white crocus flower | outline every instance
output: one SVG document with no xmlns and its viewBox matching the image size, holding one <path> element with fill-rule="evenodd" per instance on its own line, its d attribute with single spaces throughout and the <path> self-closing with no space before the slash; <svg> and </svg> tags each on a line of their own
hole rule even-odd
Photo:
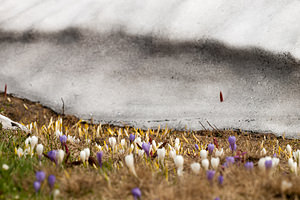
<svg viewBox="0 0 300 200">
<path fill-rule="evenodd" d="M 288 144 L 286 147 L 287 152 L 290 157 L 292 154 L 292 149 L 290 145 Z"/>
<path fill-rule="evenodd" d="M 62 163 L 64 158 L 65 152 L 64 151 L 60 149 L 60 150 L 57 151 L 57 156 L 56 154 L 57 158 L 56 156 L 57 160 L 57 163 L 60 164 Z"/>
<path fill-rule="evenodd" d="M 198 174 L 199 174 L 200 170 L 201 167 L 199 163 L 194 162 L 194 163 L 191 164 L 191 168 L 193 172 L 193 173 Z"/>
<path fill-rule="evenodd" d="M 83 149 L 80 153 L 80 158 L 84 164 L 85 160 L 86 162 L 86 153 Z"/>
<path fill-rule="evenodd" d="M 38 142 L 38 138 L 36 136 L 32 136 L 31 138 L 30 145 L 33 152 L 34 147 L 36 146 Z"/>
<path fill-rule="evenodd" d="M 113 151 L 114 151 L 116 143 L 116 138 L 114 137 L 110 137 L 109 139 L 109 143 L 112 147 Z"/>
<path fill-rule="evenodd" d="M 127 155 L 125 158 L 125 162 L 130 171 L 137 177 L 137 176 L 134 165 L 134 161 L 133 154 L 129 154 L 131 155 Z"/>
<path fill-rule="evenodd" d="M 211 158 L 211 164 L 212 168 L 216 170 L 220 162 L 220 160 L 217 156 L 217 158 Z"/>
<path fill-rule="evenodd" d="M 40 157 L 41 155 L 42 157 L 43 149 L 43 145 L 42 144 L 38 144 L 36 148 L 37 155 Z"/>
<path fill-rule="evenodd" d="M 265 148 L 263 148 L 260 153 L 260 155 L 264 156 L 264 154 L 265 156 L 267 152 Z"/>
<path fill-rule="evenodd" d="M 8 170 L 9 168 L 10 167 L 6 164 L 3 164 L 2 167 L 4 170 Z"/>
<path fill-rule="evenodd" d="M 205 150 L 201 150 L 200 152 L 200 156 L 202 160 L 207 158 L 208 152 Z"/>
<path fill-rule="evenodd" d="M 58 189 L 54 189 L 53 192 L 53 198 L 54 200 L 57 199 L 60 194 L 60 190 Z"/>
<path fill-rule="evenodd" d="M 207 170 L 208 170 L 209 166 L 209 160 L 205 158 L 206 159 L 203 159 L 201 163 L 204 169 Z"/>
<path fill-rule="evenodd" d="M 25 142 L 25 146 L 26 148 L 30 146 L 29 145 L 31 142 L 31 137 L 27 137 L 29 138 L 26 138 Z"/>
<path fill-rule="evenodd" d="M 163 161 L 165 157 L 166 153 L 166 151 L 164 147 L 162 148 L 157 150 L 157 154 L 158 158 L 159 161 Z"/>
<path fill-rule="evenodd" d="M 224 152 L 222 147 L 219 151 L 219 149 L 216 149 L 215 155 L 216 157 L 220 157 L 224 155 Z"/>
<path fill-rule="evenodd" d="M 297 176 L 297 162 L 294 162 L 292 158 L 289 158 L 288 163 L 289 166 L 291 171 L 295 173 Z"/>
<path fill-rule="evenodd" d="M 24 154 L 24 153 L 23 149 L 19 147 L 17 150 L 17 154 L 20 159 Z"/>
<path fill-rule="evenodd" d="M 176 150 L 172 149 L 169 151 L 169 157 L 173 159 L 175 159 L 176 154 Z"/>
<path fill-rule="evenodd" d="M 85 148 L 84 150 L 86 155 L 86 160 L 88 160 L 90 156 L 90 149 L 89 148 Z"/>
<path fill-rule="evenodd" d="M 177 168 L 177 173 L 180 177 L 182 175 L 183 169 L 184 159 L 181 155 L 177 155 L 174 160 L 174 162 Z"/>
<path fill-rule="evenodd" d="M 264 157 L 262 158 L 260 158 L 258 162 L 258 166 L 260 170 L 265 171 L 265 164 L 266 158 Z"/>
<path fill-rule="evenodd" d="M 300 165 L 300 150 L 295 151 L 297 152 L 293 152 L 293 156 L 299 167 Z"/>
</svg>

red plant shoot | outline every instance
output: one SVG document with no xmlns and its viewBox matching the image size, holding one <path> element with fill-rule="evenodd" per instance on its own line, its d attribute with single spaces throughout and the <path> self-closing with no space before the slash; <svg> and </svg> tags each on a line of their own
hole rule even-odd
<svg viewBox="0 0 300 200">
<path fill-rule="evenodd" d="M 223 95 L 221 91 L 220 92 L 220 102 L 223 102 Z"/>
</svg>

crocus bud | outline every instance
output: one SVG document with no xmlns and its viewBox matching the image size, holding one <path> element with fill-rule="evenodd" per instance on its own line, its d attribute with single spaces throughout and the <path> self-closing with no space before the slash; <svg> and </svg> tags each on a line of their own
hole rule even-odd
<svg viewBox="0 0 300 200">
<path fill-rule="evenodd" d="M 150 149 L 151 145 L 148 143 L 143 143 L 142 146 L 143 149 L 149 158 L 150 153 Z"/>
<path fill-rule="evenodd" d="M 84 150 L 86 154 L 86 160 L 88 160 L 90 156 L 90 149 L 89 148 L 85 148 Z"/>
<path fill-rule="evenodd" d="M 220 162 L 220 160 L 217 156 L 217 158 L 211 158 L 211 165 L 213 169 L 217 169 L 218 166 Z"/>
<path fill-rule="evenodd" d="M 116 138 L 114 137 L 110 137 L 109 139 L 109 143 L 112 147 L 114 151 L 114 149 L 116 144 Z"/>
<path fill-rule="evenodd" d="M 265 163 L 266 159 L 263 157 L 264 158 L 260 158 L 258 162 L 258 166 L 260 170 L 264 171 L 265 169 Z"/>
<path fill-rule="evenodd" d="M 131 189 L 133 190 L 131 191 L 134 198 L 134 200 L 136 200 L 140 198 L 141 196 L 141 192 L 139 188 L 133 188 L 135 189 Z"/>
<path fill-rule="evenodd" d="M 42 155 L 43 151 L 43 145 L 42 144 L 38 144 L 36 148 L 37 155 L 40 157 Z"/>
<path fill-rule="evenodd" d="M 202 160 L 207 158 L 207 156 L 208 152 L 205 150 L 201 150 L 200 152 L 200 156 Z"/>
<path fill-rule="evenodd" d="M 194 172 L 192 173 L 199 174 L 200 170 L 201 167 L 199 163 L 194 162 L 193 164 L 192 162 L 191 166 L 190 164 L 191 168 L 192 171 Z"/>
<path fill-rule="evenodd" d="M 98 151 L 96 155 L 98 163 L 101 169 L 102 167 L 102 161 L 103 153 L 101 150 L 99 153 Z"/>
<path fill-rule="evenodd" d="M 54 191 L 53 189 L 53 198 L 54 200 L 59 196 L 60 192 L 60 190 L 59 189 L 55 189 Z"/>
<path fill-rule="evenodd" d="M 133 154 L 129 154 L 131 155 L 127 155 L 125 158 L 125 162 L 130 171 L 136 176 L 137 176 L 136 171 L 135 173 L 134 161 Z"/>
<path fill-rule="evenodd" d="M 3 164 L 2 167 L 2 169 L 7 171 L 9 168 L 10 167 L 6 164 Z"/>
<path fill-rule="evenodd" d="M 51 150 L 53 151 L 49 151 L 48 154 L 47 154 L 51 161 L 56 163 L 56 153 L 57 155 L 56 150 Z"/>
<path fill-rule="evenodd" d="M 39 182 L 43 182 L 43 180 L 44 180 L 46 176 L 45 172 L 41 171 L 37 171 L 39 172 L 36 172 L 36 180 Z"/>
<path fill-rule="evenodd" d="M 213 180 L 215 173 L 215 171 L 213 170 L 208 170 L 206 174 L 207 174 L 207 179 L 211 182 Z"/>
<path fill-rule="evenodd" d="M 177 155 L 174 160 L 174 162 L 177 168 L 183 169 L 183 165 L 184 161 L 183 157 L 181 155 Z"/>
<path fill-rule="evenodd" d="M 57 178 L 53 175 L 49 175 L 48 178 L 48 184 L 51 190 L 53 189 L 56 179 Z"/>
<path fill-rule="evenodd" d="M 208 170 L 209 166 L 209 160 L 207 159 L 203 159 L 201 163 L 203 168 L 206 170 Z"/>
<path fill-rule="evenodd" d="M 135 140 L 135 136 L 132 134 L 130 134 L 129 139 L 131 143 Z"/>
<path fill-rule="evenodd" d="M 221 186 L 222 185 L 224 181 L 224 178 L 221 174 L 218 178 L 218 182 Z"/>
<path fill-rule="evenodd" d="M 35 181 L 33 185 L 34 187 L 35 192 L 37 193 L 39 190 L 41 186 L 41 183 L 39 181 Z"/>
<path fill-rule="evenodd" d="M 164 147 L 162 148 L 157 150 L 157 152 L 158 160 L 163 161 L 165 157 L 166 151 Z"/>
<path fill-rule="evenodd" d="M 210 155 L 213 153 L 214 148 L 214 144 L 210 143 L 209 145 L 208 143 L 207 149 L 208 147 L 208 151 Z"/>
<path fill-rule="evenodd" d="M 64 158 L 65 152 L 64 151 L 60 149 L 60 150 L 57 151 L 57 163 L 60 164 L 62 163 Z"/>
<path fill-rule="evenodd" d="M 59 139 L 62 144 L 65 144 L 67 140 L 67 136 L 65 135 L 61 135 L 63 136 L 59 136 Z"/>
<path fill-rule="evenodd" d="M 169 152 L 169 157 L 173 159 L 175 159 L 176 153 L 177 152 L 173 149 L 172 148 Z"/>
<path fill-rule="evenodd" d="M 228 139 L 229 145 L 232 152 L 236 151 L 236 140 L 235 136 L 230 136 Z"/>
<path fill-rule="evenodd" d="M 199 147 L 196 143 L 195 146 L 196 150 L 199 150 Z"/>
<path fill-rule="evenodd" d="M 86 160 L 86 152 L 84 150 L 80 152 L 80 158 L 82 161 L 83 162 L 87 161 Z"/>
<path fill-rule="evenodd" d="M 286 147 L 287 152 L 290 157 L 292 153 L 292 149 L 290 145 L 288 144 Z"/>
<path fill-rule="evenodd" d="M 268 170 L 272 168 L 272 160 L 265 160 L 265 168 Z"/>
</svg>

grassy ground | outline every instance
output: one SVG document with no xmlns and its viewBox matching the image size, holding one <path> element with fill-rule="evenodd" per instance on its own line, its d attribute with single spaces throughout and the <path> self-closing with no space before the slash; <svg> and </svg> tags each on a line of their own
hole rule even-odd
<svg viewBox="0 0 300 200">
<path fill-rule="evenodd" d="M 57 165 L 45 156 L 43 156 L 40 163 L 35 150 L 32 157 L 29 155 L 20 157 L 15 154 L 15 148 L 26 148 L 25 141 L 30 135 L 20 131 L 0 130 L 0 199 L 52 199 L 51 192 L 46 180 L 42 183 L 42 187 L 38 193 L 34 192 L 33 184 L 35 180 L 35 173 L 42 170 L 48 175 L 52 174 L 56 176 L 55 188 L 61 192 L 56 198 L 61 199 L 133 199 L 131 192 L 134 187 L 139 187 L 142 193 L 141 199 L 214 199 L 218 197 L 222 199 L 297 199 L 300 195 L 300 178 L 290 171 L 287 161 L 290 156 L 285 149 L 286 145 L 290 144 L 293 150 L 300 149 L 299 140 L 290 140 L 283 138 L 277 138 L 271 134 L 254 134 L 229 130 L 179 131 L 165 129 L 151 130 L 142 130 L 131 127 L 115 127 L 107 125 L 102 126 L 83 123 L 70 116 L 63 118 L 61 125 L 57 115 L 52 111 L 37 104 L 26 101 L 24 106 L 24 101 L 10 96 L 10 102 L 4 99 L 2 94 L 0 106 L 1 113 L 13 119 L 27 124 L 36 120 L 37 124 L 32 124 L 32 135 L 38 136 L 38 143 L 43 144 L 45 154 L 51 150 L 63 149 L 55 132 L 63 127 L 63 133 L 78 138 L 79 142 L 66 141 L 70 154 L 69 158 L 65 155 L 63 164 Z M 203 167 L 198 175 L 194 174 L 191 169 L 190 164 L 194 162 L 201 162 L 199 150 L 195 149 L 195 143 L 202 149 L 206 149 L 209 143 L 215 144 L 214 153 L 207 158 L 215 157 L 217 146 L 224 149 L 224 154 L 220 158 L 220 164 L 212 181 L 207 180 L 207 172 Z M 130 133 L 140 137 L 142 141 L 154 140 L 166 149 L 167 153 L 163 163 L 159 162 L 154 149 L 149 157 L 144 154 L 139 156 L 139 147 L 135 144 L 133 151 L 130 147 L 129 137 Z M 266 155 L 273 157 L 275 152 L 280 161 L 279 165 L 274 169 L 265 171 L 260 170 L 258 166 L 262 148 L 266 149 Z M 176 152 L 184 157 L 183 175 L 178 177 L 177 168 L 173 159 L 169 155 L 170 146 L 174 149 L 176 137 L 180 140 L 180 149 Z M 125 156 L 133 152 L 137 177 L 131 173 L 125 162 Z M 235 156 L 243 152 L 247 152 L 240 160 L 236 159 L 234 164 L 228 167 L 223 167 L 227 156 Z M 87 147 L 92 152 L 88 163 L 83 164 L 79 157 L 80 151 Z M 229 150 L 228 138 L 232 134 L 236 137 L 237 150 L 233 153 Z M 103 151 L 103 166 L 99 167 L 96 161 L 96 152 Z M 253 170 L 245 170 L 244 163 L 251 160 L 254 164 Z M 114 151 L 109 142 L 109 137 L 115 137 L 117 142 Z M 288 189 L 283 191 L 282 184 L 283 180 L 293 185 Z M 218 184 L 218 178 L 221 174 L 224 178 L 223 184 Z M 8 164 L 9 170 L 2 168 L 2 164 Z M 125 145 L 121 145 L 121 139 L 125 139 Z M 101 146 L 100 150 L 96 144 Z"/>
</svg>

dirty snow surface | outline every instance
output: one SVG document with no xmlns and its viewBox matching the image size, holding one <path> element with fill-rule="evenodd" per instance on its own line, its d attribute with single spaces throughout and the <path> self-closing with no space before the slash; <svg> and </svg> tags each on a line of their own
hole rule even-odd
<svg viewBox="0 0 300 200">
<path fill-rule="evenodd" d="M 117 124 L 127 124 L 145 128 L 161 125 L 179 129 L 202 129 L 200 122 L 209 129 L 207 121 L 219 128 L 235 128 L 255 131 L 272 132 L 280 135 L 284 133 L 289 136 L 294 137 L 300 133 L 300 26 L 300 0 L 276 1 L 267 0 L 241 1 L 226 0 L 208 1 L 148 0 L 144 1 L 134 0 L 125 1 L 115 0 L 79 0 L 75 2 L 70 0 L 29 0 L 20 2 L 15 0 L 0 0 L 0 85 L 8 84 L 8 91 L 18 96 L 41 102 L 59 112 L 63 111 L 61 97 L 65 103 L 65 112 L 86 119 L 90 119 Z M 223 93 L 224 101 L 220 102 L 219 92 Z"/>
</svg>

